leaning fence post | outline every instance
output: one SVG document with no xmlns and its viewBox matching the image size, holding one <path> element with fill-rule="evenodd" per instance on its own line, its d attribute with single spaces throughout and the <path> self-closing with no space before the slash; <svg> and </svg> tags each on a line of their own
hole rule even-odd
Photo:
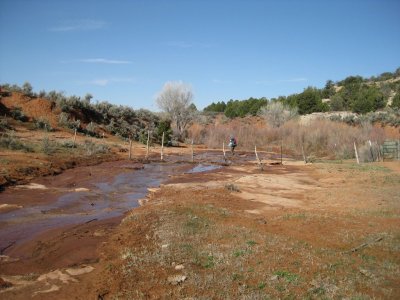
<svg viewBox="0 0 400 300">
<path fill-rule="evenodd" d="M 355 153 L 357 164 L 359 164 L 359 159 L 357 149 L 355 141 L 354 143 L 354 147 Z"/>
<path fill-rule="evenodd" d="M 149 145 L 150 135 L 150 131 L 148 131 L 147 145 L 146 148 L 146 159 L 148 159 L 149 155 Z"/>
<path fill-rule="evenodd" d="M 164 142 L 164 137 L 165 133 L 164 131 L 162 135 L 161 150 L 161 161 L 163 161 L 163 156 Z"/>
<path fill-rule="evenodd" d="M 261 171 L 263 171 L 263 165 L 260 159 L 259 158 L 256 147 L 256 144 L 255 146 L 255 153 L 257 161 Z"/>
</svg>

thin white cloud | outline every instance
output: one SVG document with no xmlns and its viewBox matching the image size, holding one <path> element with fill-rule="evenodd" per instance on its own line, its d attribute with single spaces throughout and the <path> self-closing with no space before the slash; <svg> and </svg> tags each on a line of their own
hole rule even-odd
<svg viewBox="0 0 400 300">
<path fill-rule="evenodd" d="M 79 62 L 90 63 L 111 64 L 129 64 L 133 63 L 130 61 L 122 60 L 118 60 L 99 58 L 89 58 L 87 59 L 82 59 L 78 60 Z"/>
<path fill-rule="evenodd" d="M 113 83 L 136 83 L 136 79 L 131 77 L 127 77 L 123 78 L 107 78 L 95 79 L 85 83 L 99 86 L 106 86 Z"/>
<path fill-rule="evenodd" d="M 106 22 L 98 20 L 75 20 L 73 21 L 69 21 L 59 26 L 56 26 L 49 29 L 50 31 L 57 32 L 61 32 L 80 31 L 87 31 L 98 30 L 104 28 L 107 24 Z"/>
<path fill-rule="evenodd" d="M 254 82 L 257 84 L 264 85 L 271 85 L 284 83 L 288 83 L 305 82 L 309 80 L 306 78 L 302 78 L 302 77 L 300 78 L 295 78 L 279 80 L 262 81 L 258 81 Z"/>
</svg>

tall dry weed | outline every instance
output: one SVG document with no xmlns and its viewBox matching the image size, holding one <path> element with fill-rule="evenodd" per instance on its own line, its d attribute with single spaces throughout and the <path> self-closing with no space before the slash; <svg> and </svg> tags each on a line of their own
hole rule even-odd
<svg viewBox="0 0 400 300">
<path fill-rule="evenodd" d="M 307 124 L 303 124 L 296 120 L 292 120 L 277 128 L 268 126 L 268 124 L 252 123 L 251 121 L 242 119 L 242 121 L 234 120 L 227 122 L 217 122 L 204 126 L 198 126 L 193 127 L 189 130 L 189 134 L 194 140 L 197 143 L 205 144 L 208 148 L 221 148 L 223 143 L 227 144 L 231 135 L 235 136 L 238 142 L 238 150 L 253 150 L 255 145 L 261 150 L 270 151 L 278 149 L 282 144 L 284 152 L 300 158 L 304 152 L 306 156 L 313 156 L 319 158 L 326 158 L 345 159 L 354 157 L 354 143 L 361 145 L 370 140 L 379 145 L 386 139 L 384 128 L 376 127 L 367 122 L 363 122 L 360 126 L 351 126 L 344 123 L 340 123 L 322 119 L 311 121 Z"/>
</svg>

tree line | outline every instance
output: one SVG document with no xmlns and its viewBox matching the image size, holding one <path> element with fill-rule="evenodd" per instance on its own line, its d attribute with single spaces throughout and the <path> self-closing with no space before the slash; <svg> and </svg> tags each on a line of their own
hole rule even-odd
<svg viewBox="0 0 400 300">
<path fill-rule="evenodd" d="M 234 100 L 232 99 L 227 102 L 222 101 L 214 102 L 204 108 L 204 112 L 209 112 L 224 113 L 228 118 L 241 117 L 248 115 L 257 115 L 261 108 L 268 105 L 268 103 L 280 102 L 286 107 L 296 109 L 300 115 L 309 114 L 315 112 L 340 111 L 350 111 L 362 114 L 382 109 L 386 107 L 390 98 L 392 101 L 390 106 L 393 108 L 400 108 L 400 67 L 394 73 L 386 72 L 376 77 L 364 78 L 360 76 L 350 76 L 341 81 L 335 83 L 331 80 L 328 80 L 323 88 L 307 87 L 300 93 L 287 96 L 280 96 L 269 100 L 265 97 L 259 98 L 250 98 L 246 100 Z"/>
</svg>

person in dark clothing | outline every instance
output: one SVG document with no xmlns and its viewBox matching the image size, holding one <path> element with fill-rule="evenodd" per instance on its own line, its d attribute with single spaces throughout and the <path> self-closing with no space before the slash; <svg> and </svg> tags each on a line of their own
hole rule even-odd
<svg viewBox="0 0 400 300">
<path fill-rule="evenodd" d="M 234 151 L 236 146 L 237 146 L 237 141 L 235 137 L 232 136 L 230 137 L 229 146 L 231 150 L 232 155 L 234 155 Z"/>
</svg>

